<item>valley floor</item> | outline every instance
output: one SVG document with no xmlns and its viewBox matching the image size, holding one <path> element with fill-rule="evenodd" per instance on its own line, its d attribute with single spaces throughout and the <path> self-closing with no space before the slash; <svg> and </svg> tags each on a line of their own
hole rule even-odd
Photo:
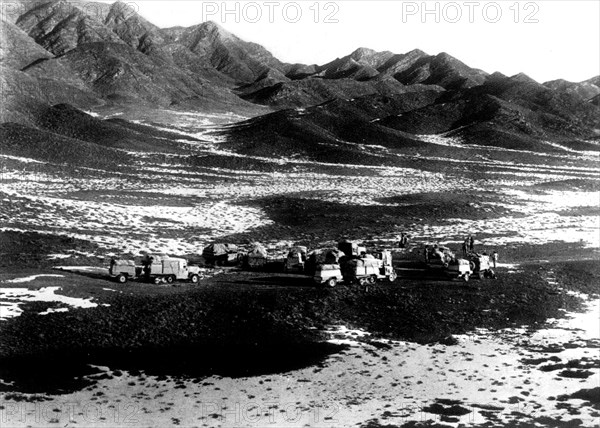
<svg viewBox="0 0 600 428">
<path fill-rule="evenodd" d="M 134 152 L 135 164 L 106 169 L 68 167 L 9 154 L 0 154 L 0 392 L 1 426 L 314 426 L 318 427 L 359 426 L 595 426 L 600 416 L 598 304 L 600 229 L 598 157 L 584 152 L 544 155 L 462 145 L 443 136 L 424 137 L 421 155 L 365 145 L 365 153 L 398 160 L 395 165 L 371 166 L 316 162 L 294 155 L 276 159 L 242 156 L 224 147 L 221 119 L 178 114 L 169 128 L 201 142 L 179 141 L 187 148 L 180 154 Z M 330 246 L 342 238 L 361 239 L 367 246 L 394 248 L 401 232 L 411 234 L 411 249 L 394 253 L 401 277 L 395 284 L 381 283 L 368 292 L 349 287 L 324 290 L 313 287 L 305 277 L 204 268 L 200 286 L 165 287 L 134 283 L 119 287 L 104 275 L 111 257 L 139 258 L 143 251 L 198 259 L 204 246 L 216 240 L 243 245 L 261 241 L 274 256 L 282 256 L 288 246 L 298 242 L 312 248 Z M 423 247 L 438 242 L 457 251 L 466 234 L 474 234 L 477 251 L 500 252 L 499 279 L 461 283 L 401 272 L 404 266 L 418 258 Z"/>
</svg>

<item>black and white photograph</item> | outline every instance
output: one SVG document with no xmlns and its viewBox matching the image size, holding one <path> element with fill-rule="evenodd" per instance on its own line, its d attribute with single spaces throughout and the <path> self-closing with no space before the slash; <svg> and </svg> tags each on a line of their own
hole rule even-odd
<svg viewBox="0 0 600 428">
<path fill-rule="evenodd" d="M 470 1 L 263 0 L 0 0 L 0 427 L 129 428 L 145 427 L 284 428 L 579 428 L 600 426 L 600 0 L 523 0 Z"/>
</svg>

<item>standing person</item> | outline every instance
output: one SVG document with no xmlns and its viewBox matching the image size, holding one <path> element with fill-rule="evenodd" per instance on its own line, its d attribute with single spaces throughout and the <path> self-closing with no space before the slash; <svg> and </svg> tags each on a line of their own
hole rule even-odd
<svg viewBox="0 0 600 428">
<path fill-rule="evenodd" d="M 462 252 L 463 256 L 466 256 L 467 254 L 467 239 L 465 239 L 462 244 Z"/>
<path fill-rule="evenodd" d="M 399 244 L 399 248 L 405 248 L 405 234 L 403 233 L 401 233 Z"/>
<path fill-rule="evenodd" d="M 424 252 L 425 262 L 428 263 L 429 263 L 429 248 L 430 247 L 426 246 Z"/>
<path fill-rule="evenodd" d="M 472 235 L 469 235 L 469 248 L 472 253 L 474 250 L 474 239 Z"/>
<path fill-rule="evenodd" d="M 493 252 L 491 257 L 494 269 L 496 269 L 497 265 L 498 258 L 498 254 L 497 251 L 493 251 Z"/>
</svg>

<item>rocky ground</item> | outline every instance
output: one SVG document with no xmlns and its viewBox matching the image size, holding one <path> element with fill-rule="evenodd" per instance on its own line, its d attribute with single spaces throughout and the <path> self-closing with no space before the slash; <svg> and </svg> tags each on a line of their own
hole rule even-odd
<svg viewBox="0 0 600 428">
<path fill-rule="evenodd" d="M 183 137 L 171 147 L 185 147 L 185 153 L 130 152 L 127 163 L 67 168 L 51 160 L 5 154 L 1 155 L 0 344 L 1 416 L 11 425 L 182 426 L 323 426 L 508 425 L 593 426 L 598 416 L 598 283 L 598 160 L 585 151 L 546 155 L 498 150 L 464 147 L 456 140 L 442 136 L 422 139 L 422 154 L 397 154 L 398 164 L 373 165 L 321 162 L 293 156 L 281 157 L 241 156 L 229 147 L 222 126 L 227 119 L 170 113 L 170 125 L 154 124 L 157 140 L 168 138 L 157 131 L 177 132 Z M 215 240 L 245 245 L 260 240 L 275 257 L 295 242 L 315 247 L 330 246 L 342 238 L 362 239 L 370 248 L 392 248 L 400 277 L 394 284 L 383 282 L 367 291 L 345 285 L 329 290 L 314 287 L 307 277 L 277 273 L 204 269 L 200 285 L 159 286 L 133 282 L 119 286 L 105 277 L 109 257 L 139 258 L 141 251 L 167 253 L 200 261 L 201 248 Z M 477 249 L 500 252 L 499 279 L 452 283 L 423 267 L 417 255 L 424 245 L 439 242 L 458 250 L 467 232 L 475 235 Z M 411 248 L 402 251 L 395 246 L 400 231 L 411 234 Z M 379 147 L 367 147 L 370 154 L 390 153 Z"/>
</svg>

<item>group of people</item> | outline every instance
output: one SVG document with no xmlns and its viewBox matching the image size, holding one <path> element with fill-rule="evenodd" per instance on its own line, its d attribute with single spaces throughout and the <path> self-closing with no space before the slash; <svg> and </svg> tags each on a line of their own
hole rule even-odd
<svg viewBox="0 0 600 428">
<path fill-rule="evenodd" d="M 462 244 L 462 252 L 465 257 L 470 253 L 474 253 L 474 238 L 470 233 L 465 239 Z M 497 251 L 493 251 L 493 252 L 490 256 L 490 261 L 495 269 L 498 261 L 498 255 Z M 482 255 L 488 255 L 485 251 Z"/>
<path fill-rule="evenodd" d="M 462 244 L 462 250 L 463 256 L 467 256 L 468 252 L 473 252 L 474 250 L 474 239 L 473 237 L 470 233 L 465 239 Z"/>
<path fill-rule="evenodd" d="M 399 238 L 398 239 L 398 247 L 401 248 L 407 248 L 409 243 L 409 235 L 406 234 L 402 232 Z"/>
</svg>

